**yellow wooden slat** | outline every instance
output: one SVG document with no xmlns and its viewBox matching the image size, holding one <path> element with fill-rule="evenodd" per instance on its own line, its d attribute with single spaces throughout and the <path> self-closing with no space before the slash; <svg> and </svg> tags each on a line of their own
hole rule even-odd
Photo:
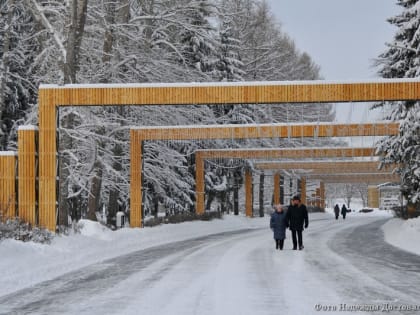
<svg viewBox="0 0 420 315">
<path fill-rule="evenodd" d="M 251 125 L 229 125 L 187 126 L 180 127 L 178 126 L 152 127 L 134 128 L 135 132 L 139 133 L 139 137 L 144 140 L 184 140 L 221 139 L 244 139 L 267 138 L 278 138 L 287 133 L 287 137 L 331 137 L 370 136 L 377 136 L 394 135 L 398 134 L 399 124 L 392 122 L 379 122 L 377 123 L 343 124 L 321 124 L 317 123 L 307 124 L 273 124 Z"/>
<path fill-rule="evenodd" d="M 36 145 L 37 129 L 33 128 L 29 129 L 21 127 L 18 131 L 18 178 L 19 176 L 18 185 L 18 216 L 24 221 L 33 225 L 37 224 L 36 216 L 36 200 L 37 196 L 35 195 L 36 175 Z"/>
<path fill-rule="evenodd" d="M 9 218 L 14 218 L 16 215 L 16 175 L 16 164 L 17 158 L 15 152 L 1 152 L 0 157 L 0 219 L 5 220 Z"/>
</svg>

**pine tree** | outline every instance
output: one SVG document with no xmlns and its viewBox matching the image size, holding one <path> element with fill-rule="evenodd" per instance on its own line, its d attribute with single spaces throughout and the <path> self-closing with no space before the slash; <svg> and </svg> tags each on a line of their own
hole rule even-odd
<svg viewBox="0 0 420 315">
<path fill-rule="evenodd" d="M 403 195 L 411 202 L 420 205 L 420 106 L 418 101 L 402 101 L 386 104 L 377 104 L 376 107 L 386 106 L 391 108 L 387 118 L 396 121 L 400 121 L 400 131 L 398 135 L 387 137 L 380 141 L 377 148 L 378 152 L 383 154 L 382 163 L 399 163 L 396 170 L 401 176 L 402 185 L 401 187 Z M 397 4 L 403 8 L 402 12 L 394 17 L 388 19 L 388 22 L 394 25 L 398 28 L 393 40 L 391 43 L 387 44 L 388 49 L 380 55 L 375 64 L 379 67 L 379 74 L 384 78 L 415 78 L 420 77 L 420 1 L 416 0 L 398 0 Z"/>
<path fill-rule="evenodd" d="M 33 66 L 36 56 L 39 51 L 39 44 L 32 34 L 34 30 L 34 24 L 33 20 L 26 10 L 24 4 L 19 1 L 5 0 L 0 1 L 0 150 L 10 150 L 16 148 L 16 134 L 17 126 L 23 123 L 27 114 L 28 108 L 36 103 L 36 88 L 37 86 L 35 70 Z"/>
</svg>

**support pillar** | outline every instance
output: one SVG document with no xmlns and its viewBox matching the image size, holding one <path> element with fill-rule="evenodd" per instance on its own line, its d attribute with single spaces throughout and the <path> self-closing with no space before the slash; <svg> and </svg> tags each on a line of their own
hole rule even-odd
<svg viewBox="0 0 420 315">
<path fill-rule="evenodd" d="M 301 198 L 301 203 L 306 204 L 306 178 L 304 177 L 302 177 L 300 182 L 301 194 L 300 192 Z"/>
<path fill-rule="evenodd" d="M 142 186 L 142 140 L 137 133 L 131 130 L 130 134 L 131 136 L 130 151 L 131 161 L 130 174 L 131 172 L 130 193 L 130 227 L 142 227 Z"/>
<path fill-rule="evenodd" d="M 320 204 L 321 210 L 322 208 L 325 212 L 325 205 L 326 207 L 325 200 L 325 183 L 321 181 L 320 184 Z"/>
<path fill-rule="evenodd" d="M 377 187 L 378 186 L 368 186 L 368 207 L 373 208 L 379 208 L 379 191 Z"/>
<path fill-rule="evenodd" d="M 245 172 L 245 213 L 247 217 L 252 217 L 253 215 L 253 190 L 252 179 L 252 175 L 251 171 L 247 169 Z"/>
<path fill-rule="evenodd" d="M 281 197 L 280 194 L 280 185 L 281 177 L 279 173 L 275 173 L 273 179 L 273 204 L 280 204 Z"/>
<path fill-rule="evenodd" d="M 37 165 L 36 161 L 37 155 L 37 138 L 38 128 L 33 126 L 21 126 L 18 130 L 18 214 L 20 219 L 34 226 L 38 224 L 37 211 L 37 187 L 36 183 L 37 171 L 36 167 Z"/>
<path fill-rule="evenodd" d="M 320 188 L 316 188 L 315 199 L 315 207 L 320 208 Z"/>
<path fill-rule="evenodd" d="M 196 155 L 196 213 L 199 214 L 203 214 L 205 210 L 205 192 L 204 171 L 204 160 L 201 155 L 201 154 L 197 152 Z"/>
<path fill-rule="evenodd" d="M 4 151 L 0 153 L 0 215 L 0 219 L 4 220 L 10 218 L 14 218 L 16 215 L 16 175 L 16 163 L 17 159 L 16 152 L 10 151 Z"/>
<path fill-rule="evenodd" d="M 39 107 L 39 177 L 38 181 L 39 189 L 38 197 L 39 215 L 38 213 L 39 226 L 46 228 L 53 232 L 56 232 L 56 225 L 58 205 L 57 200 L 58 195 L 57 170 L 57 147 L 56 143 L 57 139 L 56 131 L 57 115 L 57 111 L 56 104 L 63 94 L 65 90 L 62 90 L 51 93 L 47 90 L 40 90 L 38 99 Z"/>
</svg>

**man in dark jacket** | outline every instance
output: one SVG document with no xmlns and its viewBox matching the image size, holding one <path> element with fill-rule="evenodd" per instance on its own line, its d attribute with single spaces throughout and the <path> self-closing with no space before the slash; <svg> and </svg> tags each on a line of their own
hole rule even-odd
<svg viewBox="0 0 420 315">
<path fill-rule="evenodd" d="M 299 245 L 299 250 L 302 250 L 304 248 L 303 244 L 302 233 L 303 229 L 308 227 L 308 214 L 306 206 L 302 204 L 299 196 L 294 196 L 292 200 L 292 205 L 288 207 L 288 210 L 286 214 L 286 222 L 290 229 L 292 234 L 293 246 L 293 250 L 297 250 L 297 245 Z"/>
<path fill-rule="evenodd" d="M 343 217 L 344 220 L 346 217 L 347 211 L 347 209 L 344 203 L 342 206 L 341 213 Z"/>
<path fill-rule="evenodd" d="M 338 204 L 336 204 L 334 208 L 334 211 L 336 220 L 338 220 L 340 212 L 340 209 Z"/>
</svg>

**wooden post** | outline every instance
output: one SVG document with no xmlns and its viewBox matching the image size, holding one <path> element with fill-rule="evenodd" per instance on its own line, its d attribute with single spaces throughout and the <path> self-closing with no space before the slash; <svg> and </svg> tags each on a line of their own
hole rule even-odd
<svg viewBox="0 0 420 315">
<path fill-rule="evenodd" d="M 369 186 L 368 187 L 368 207 L 373 208 L 379 208 L 379 191 L 377 187 L 378 186 L 371 185 Z"/>
<path fill-rule="evenodd" d="M 251 171 L 247 169 L 245 172 L 245 213 L 247 217 L 252 217 L 253 215 L 253 190 L 252 179 L 252 175 Z"/>
<path fill-rule="evenodd" d="M 42 90 L 39 91 L 39 194 L 38 198 L 39 202 L 39 226 L 48 229 L 55 233 L 56 225 L 57 202 L 57 155 L 56 132 L 56 105 L 61 104 L 56 91 Z"/>
<path fill-rule="evenodd" d="M 315 207 L 320 208 L 320 188 L 316 188 L 315 197 L 316 195 L 315 206 Z"/>
<path fill-rule="evenodd" d="M 16 152 L 10 151 L 0 151 L 0 219 L 5 219 L 14 218 L 16 215 L 16 163 L 17 159 Z"/>
<path fill-rule="evenodd" d="M 197 152 L 196 155 L 196 213 L 199 214 L 203 214 L 205 210 L 205 192 L 204 171 L 204 160 L 199 152 Z"/>
<path fill-rule="evenodd" d="M 321 181 L 320 184 L 320 205 L 321 209 L 325 210 L 325 185 L 323 181 Z"/>
<path fill-rule="evenodd" d="M 280 173 L 275 173 L 273 179 L 273 203 L 275 204 L 279 204 L 280 202 L 281 197 L 280 196 L 280 185 L 281 177 Z"/>
<path fill-rule="evenodd" d="M 306 204 L 306 179 L 307 178 L 303 177 L 301 179 L 301 194 L 300 192 L 301 196 L 301 203 Z"/>
<path fill-rule="evenodd" d="M 130 146 L 131 162 L 131 166 L 130 173 L 131 171 L 130 196 L 130 227 L 142 227 L 142 173 L 142 147 L 141 140 L 137 133 L 130 131 L 131 141 Z"/>
<path fill-rule="evenodd" d="M 36 165 L 37 151 L 36 142 L 38 128 L 33 126 L 21 126 L 18 130 L 18 210 L 18 216 L 24 221 L 33 225 L 37 225 L 37 213 L 36 178 L 37 174 Z"/>
</svg>

